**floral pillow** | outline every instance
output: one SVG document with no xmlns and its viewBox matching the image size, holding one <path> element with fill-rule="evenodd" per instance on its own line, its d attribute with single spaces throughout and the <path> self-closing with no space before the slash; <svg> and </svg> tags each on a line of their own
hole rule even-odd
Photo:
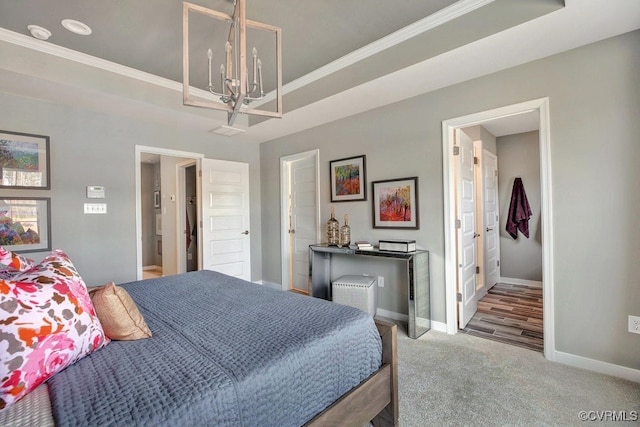
<svg viewBox="0 0 640 427">
<path fill-rule="evenodd" d="M 25 271 L 35 266 L 35 261 L 8 250 L 1 246 L 0 247 L 0 279 L 7 279 L 22 271 Z"/>
<path fill-rule="evenodd" d="M 105 345 L 109 342 L 97 317 L 85 284 L 66 254 L 57 249 L 35 267 L 25 272 L 19 273 L 9 280 L 0 280 L 0 410 L 15 402 L 59 371 Z"/>
</svg>

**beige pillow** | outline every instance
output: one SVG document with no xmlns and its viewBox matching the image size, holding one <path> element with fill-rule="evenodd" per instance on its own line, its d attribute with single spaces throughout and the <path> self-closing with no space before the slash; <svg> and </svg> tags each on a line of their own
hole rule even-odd
<svg viewBox="0 0 640 427">
<path fill-rule="evenodd" d="M 152 335 L 142 315 L 139 311 L 135 303 L 126 290 L 118 286 L 112 282 L 103 286 L 95 288 L 89 288 L 89 293 L 95 309 L 96 313 L 106 335 L 113 340 L 134 340 L 151 337 Z"/>
</svg>

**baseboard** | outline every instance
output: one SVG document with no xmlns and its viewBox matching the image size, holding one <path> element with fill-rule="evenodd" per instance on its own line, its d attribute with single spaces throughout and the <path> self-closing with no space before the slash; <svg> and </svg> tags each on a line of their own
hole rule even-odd
<svg viewBox="0 0 640 427">
<path fill-rule="evenodd" d="M 261 280 L 257 281 L 254 282 L 254 283 L 270 288 L 277 290 L 282 290 L 282 285 L 277 283 Z"/>
<path fill-rule="evenodd" d="M 596 372 L 624 379 L 638 383 L 640 383 L 640 370 L 621 366 L 609 363 L 567 353 L 556 351 L 555 354 L 555 361 L 559 363 Z"/>
<path fill-rule="evenodd" d="M 163 268 L 160 266 L 154 265 L 150 265 L 148 266 L 143 266 L 142 269 L 143 271 L 152 270 L 159 270 Z"/>
<path fill-rule="evenodd" d="M 377 316 L 385 317 L 391 319 L 404 322 L 408 322 L 408 315 L 390 311 L 385 309 L 377 308 L 376 313 Z M 431 320 L 431 330 L 442 332 L 446 332 L 446 324 L 442 322 Z"/>
<path fill-rule="evenodd" d="M 435 331 L 446 333 L 447 333 L 446 323 L 432 320 L 431 323 L 431 329 Z"/>
<path fill-rule="evenodd" d="M 522 285 L 534 287 L 538 287 L 542 288 L 543 283 L 541 282 L 543 281 L 536 281 L 514 278 L 504 277 L 500 277 L 499 282 L 502 283 L 514 284 L 518 285 Z"/>
<path fill-rule="evenodd" d="M 376 311 L 376 315 L 394 320 L 405 322 L 408 322 L 408 317 L 407 315 L 398 313 L 383 309 L 377 307 Z"/>
</svg>

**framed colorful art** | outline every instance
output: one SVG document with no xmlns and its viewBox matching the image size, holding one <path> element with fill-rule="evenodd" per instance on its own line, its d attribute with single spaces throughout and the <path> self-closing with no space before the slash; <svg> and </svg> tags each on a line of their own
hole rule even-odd
<svg viewBox="0 0 640 427">
<path fill-rule="evenodd" d="M 415 229 L 419 229 L 418 196 L 418 177 L 410 177 L 404 178 L 372 182 L 372 190 L 373 228 L 394 228 Z"/>
<path fill-rule="evenodd" d="M 331 197 L 331 202 L 362 201 L 367 200 L 366 187 L 366 155 L 358 156 L 330 161 Z"/>
</svg>

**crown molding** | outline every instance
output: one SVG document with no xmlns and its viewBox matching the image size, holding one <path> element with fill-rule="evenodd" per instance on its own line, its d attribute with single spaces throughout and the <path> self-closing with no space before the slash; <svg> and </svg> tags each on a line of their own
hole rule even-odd
<svg viewBox="0 0 640 427">
<path fill-rule="evenodd" d="M 6 42 L 37 51 L 55 56 L 89 66 L 124 76 L 165 88 L 178 91 L 182 91 L 182 84 L 177 82 L 129 67 L 83 53 L 40 40 L 2 28 L 0 28 L 0 41 Z"/>
<path fill-rule="evenodd" d="M 425 32 L 444 24 L 491 3 L 496 0 L 461 0 L 439 11 L 382 38 L 333 61 L 299 78 L 288 83 L 283 86 L 283 95 L 296 90 L 352 65 L 367 58 L 399 44 Z M 275 94 L 271 92 L 255 105 L 261 105 L 275 99 Z"/>
<path fill-rule="evenodd" d="M 357 50 L 350 53 L 283 86 L 283 95 L 307 85 L 400 43 L 488 4 L 495 0 L 460 0 L 452 5 Z M 0 40 L 51 55 L 134 79 L 178 92 L 182 92 L 183 87 L 182 83 L 178 82 L 76 51 L 2 28 L 0 28 Z M 271 91 L 265 98 L 255 105 L 261 105 L 275 99 L 275 91 Z M 206 91 L 193 88 L 197 96 L 209 98 L 210 94 Z"/>
</svg>

